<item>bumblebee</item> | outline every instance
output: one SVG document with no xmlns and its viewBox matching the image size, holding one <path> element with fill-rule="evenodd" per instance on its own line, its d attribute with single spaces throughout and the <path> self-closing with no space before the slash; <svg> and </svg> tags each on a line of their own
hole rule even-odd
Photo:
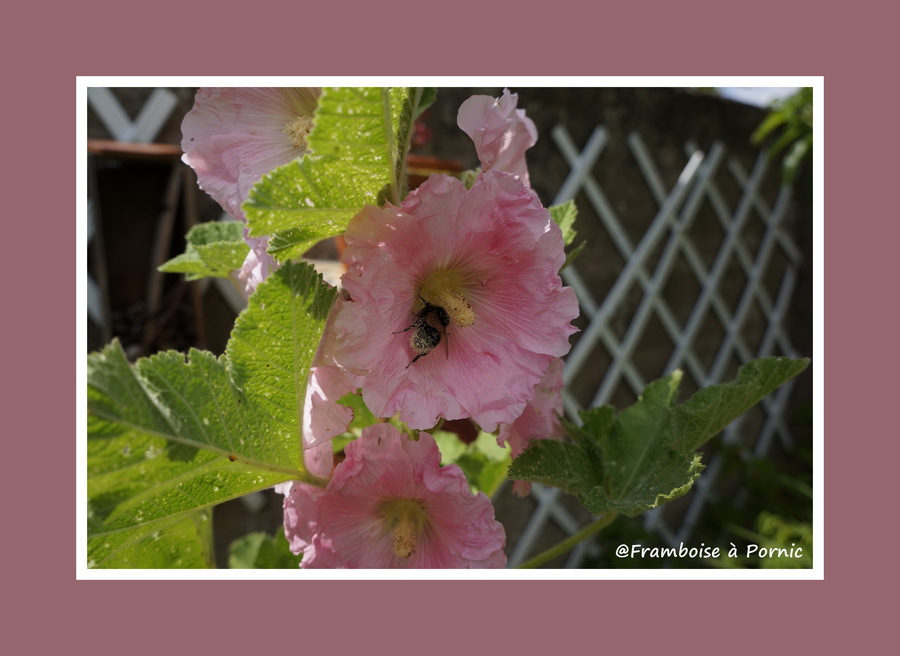
<svg viewBox="0 0 900 656">
<path fill-rule="evenodd" d="M 450 322 L 450 318 L 444 308 L 430 303 L 419 295 L 424 307 L 416 314 L 416 319 L 411 325 L 404 329 L 393 333 L 394 334 L 415 330 L 409 339 L 410 347 L 417 354 L 407 366 L 407 368 L 421 358 L 429 353 L 440 343 L 442 338 L 446 333 L 446 328 Z"/>
</svg>

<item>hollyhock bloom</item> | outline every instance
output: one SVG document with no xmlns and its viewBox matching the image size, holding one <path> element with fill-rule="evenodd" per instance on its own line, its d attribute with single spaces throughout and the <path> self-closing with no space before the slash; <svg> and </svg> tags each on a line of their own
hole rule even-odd
<svg viewBox="0 0 900 656">
<path fill-rule="evenodd" d="M 193 108 L 182 121 L 182 159 L 195 170 L 200 187 L 208 193 L 234 218 L 244 220 L 241 206 L 252 188 L 265 174 L 303 155 L 306 150 L 305 138 L 312 125 L 312 119 L 320 92 L 319 88 L 219 88 L 205 87 L 198 90 Z"/>
<path fill-rule="evenodd" d="M 463 102 L 458 111 L 457 124 L 473 140 L 483 171 L 493 170 L 510 172 L 520 177 L 527 187 L 530 183 L 525 157 L 525 151 L 537 142 L 537 131 L 534 123 L 525 114 L 524 110 L 516 109 L 518 96 L 504 89 L 503 95 L 497 99 L 485 95 L 473 96 Z"/>
<path fill-rule="evenodd" d="M 526 406 L 524 412 L 511 423 L 501 424 L 497 439 L 500 447 L 507 443 L 511 446 L 511 456 L 515 458 L 524 451 L 532 440 L 541 439 L 562 439 L 564 431 L 558 416 L 563 412 L 562 390 L 563 386 L 563 361 L 557 358 L 552 360 L 543 377 L 535 389 L 534 397 Z M 514 481 L 513 490 L 520 496 L 527 496 L 532 484 L 526 481 Z"/>
<path fill-rule="evenodd" d="M 413 429 L 429 429 L 440 419 L 472 418 L 488 433 L 520 416 L 551 361 L 569 351 L 568 337 L 576 330 L 570 323 L 579 313 L 573 289 L 563 287 L 558 272 L 564 261 L 562 233 L 534 193 L 511 174 L 489 170 L 478 177 L 469 191 L 456 178 L 434 175 L 398 207 L 367 207 L 348 224 L 344 257 L 348 269 L 341 281 L 352 299 L 342 305 L 335 320 L 335 361 L 363 379 L 362 391 L 367 407 L 379 417 L 397 413 Z"/>
<path fill-rule="evenodd" d="M 310 130 L 320 88 L 216 88 L 206 87 L 198 89 L 194 106 L 182 121 L 182 159 L 195 170 L 200 188 L 208 193 L 235 219 L 245 221 L 241 206 L 256 183 L 272 170 L 302 156 L 306 150 L 305 138 Z M 237 277 L 247 296 L 256 289 L 256 285 L 279 265 L 266 251 L 267 237 L 251 238 L 245 229 L 245 240 L 251 249 Z"/>
<path fill-rule="evenodd" d="M 333 476 L 325 488 L 297 482 L 279 487 L 286 496 L 284 502 L 285 532 L 293 553 L 303 553 L 302 568 L 502 568 L 506 565 L 504 528 L 495 519 L 492 504 L 483 493 L 473 494 L 461 469 L 455 465 L 440 467 L 440 454 L 433 437 L 421 432 L 417 441 L 410 440 L 390 424 L 378 424 L 365 428 L 360 438 L 347 446 L 345 460 L 335 467 Z"/>
</svg>

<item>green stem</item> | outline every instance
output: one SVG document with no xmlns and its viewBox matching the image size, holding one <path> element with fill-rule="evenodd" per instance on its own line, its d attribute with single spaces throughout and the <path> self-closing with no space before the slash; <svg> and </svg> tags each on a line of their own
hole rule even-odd
<svg viewBox="0 0 900 656">
<path fill-rule="evenodd" d="M 407 162 L 412 136 L 415 130 L 415 118 L 419 110 L 423 93 L 423 88 L 417 86 L 414 90 L 414 97 L 412 101 L 412 109 L 406 134 L 401 135 L 402 140 L 401 144 L 405 146 L 405 150 L 396 154 L 400 157 L 399 165 L 391 175 L 395 178 L 400 198 L 393 203 L 398 206 L 405 198 L 409 191 L 407 176 Z"/>
<path fill-rule="evenodd" d="M 518 568 L 527 569 L 536 568 L 551 560 L 557 556 L 568 551 L 581 541 L 598 532 L 613 522 L 618 515 L 612 512 L 604 515 L 580 531 L 553 547 L 524 563 L 518 566 Z"/>
<path fill-rule="evenodd" d="M 396 177 L 397 169 L 395 136 L 393 132 L 392 113 L 391 115 L 390 88 L 381 88 L 382 97 L 383 115 L 387 149 L 387 158 L 391 168 L 390 175 L 390 200 L 395 206 L 400 204 L 398 184 Z"/>
</svg>

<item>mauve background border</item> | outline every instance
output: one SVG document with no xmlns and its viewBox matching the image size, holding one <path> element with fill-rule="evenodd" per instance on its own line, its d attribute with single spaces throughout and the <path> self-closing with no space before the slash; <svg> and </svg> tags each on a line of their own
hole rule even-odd
<svg viewBox="0 0 900 656">
<path fill-rule="evenodd" d="M 889 130 L 897 104 L 897 88 L 878 74 L 891 63 L 892 21 L 871 2 L 856 3 L 851 10 L 792 7 L 768 1 L 745 5 L 726 18 L 717 3 L 639 3 L 587 10 L 567 0 L 553 3 L 553 12 L 470 2 L 413 6 L 407 19 L 397 19 L 402 3 L 381 2 L 366 8 L 252 5 L 260 21 L 219 3 L 207 9 L 163 0 L 129 19 L 118 2 L 85 2 L 58 8 L 22 7 L 4 41 L 7 189 L 7 314 L 4 322 L 7 438 L 14 445 L 4 469 L 6 643 L 30 654 L 83 648 L 95 653 L 233 653 L 285 647 L 300 653 L 329 648 L 339 654 L 358 649 L 446 653 L 606 651 L 628 644 L 632 653 L 683 649 L 736 653 L 830 646 L 835 651 L 873 652 L 891 628 L 887 604 L 869 586 L 884 579 L 897 535 L 888 513 L 870 517 L 883 501 L 897 449 L 894 424 L 880 408 L 892 406 L 894 317 L 881 310 L 893 304 L 872 283 L 889 280 L 898 229 L 885 209 L 897 163 L 883 135 L 866 135 L 865 129 Z M 826 556 L 824 581 L 360 581 L 75 581 L 73 550 L 75 530 L 75 352 L 75 255 L 74 157 L 76 75 L 304 75 L 825 75 L 827 147 L 825 313 L 827 353 L 815 356 L 827 376 L 825 391 Z"/>
</svg>

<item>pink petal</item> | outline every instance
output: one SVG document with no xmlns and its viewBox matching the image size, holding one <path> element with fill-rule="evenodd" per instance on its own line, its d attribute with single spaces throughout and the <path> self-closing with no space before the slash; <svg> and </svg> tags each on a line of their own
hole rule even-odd
<svg viewBox="0 0 900 656">
<path fill-rule="evenodd" d="M 533 121 L 527 118 L 524 111 L 516 109 L 518 96 L 505 89 L 502 96 L 497 100 L 488 96 L 472 96 L 463 103 L 458 111 L 457 124 L 473 141 L 484 171 L 493 170 L 509 172 L 520 177 L 526 186 L 530 186 L 529 176 L 525 159 L 525 151 L 537 142 L 537 131 Z"/>
<path fill-rule="evenodd" d="M 186 115 L 182 123 L 184 161 L 195 169 L 200 187 L 206 191 L 234 218 L 244 220 L 241 207 L 253 186 L 268 172 L 302 155 L 305 150 L 296 148 L 284 130 L 289 123 L 300 116 L 313 116 L 320 90 L 316 88 L 216 88 L 199 88 L 193 109 Z"/>
</svg>

